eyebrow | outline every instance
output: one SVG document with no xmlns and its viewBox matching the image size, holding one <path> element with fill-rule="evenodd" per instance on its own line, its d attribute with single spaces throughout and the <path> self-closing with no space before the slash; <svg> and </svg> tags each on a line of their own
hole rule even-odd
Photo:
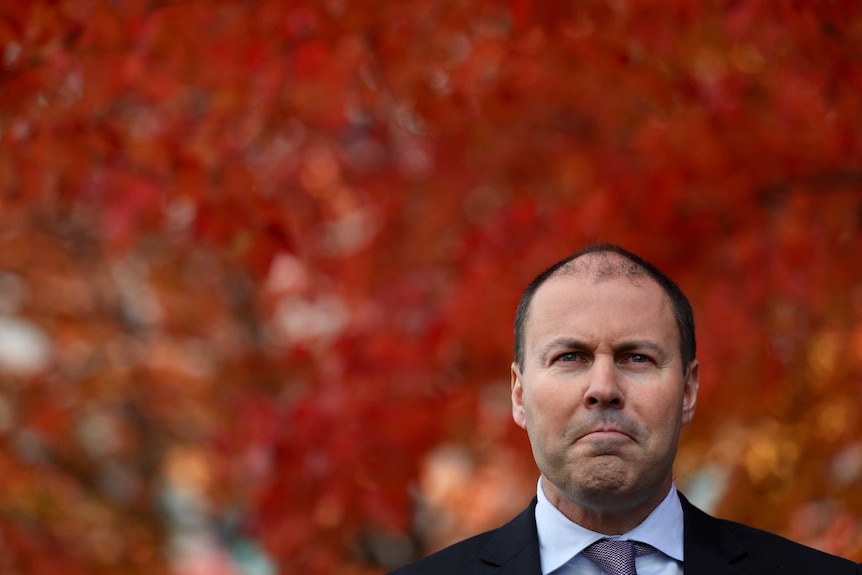
<svg viewBox="0 0 862 575">
<path fill-rule="evenodd" d="M 648 340 L 632 340 L 630 341 L 625 341 L 614 349 L 615 353 L 641 351 L 652 353 L 660 363 L 664 363 L 668 361 L 668 354 L 667 350 L 658 344 Z M 541 347 L 539 357 L 544 363 L 557 349 L 577 350 L 589 350 L 593 347 L 585 342 L 576 338 L 566 337 L 560 337 L 552 340 Z"/>
<path fill-rule="evenodd" d="M 626 342 L 619 346 L 617 350 L 619 352 L 635 352 L 641 350 L 647 351 L 654 355 L 657 360 L 661 363 L 666 363 L 668 360 L 668 353 L 665 348 L 651 341 L 645 340 L 635 340 L 630 342 Z"/>
<path fill-rule="evenodd" d="M 573 350 L 585 350 L 591 347 L 584 342 L 575 338 L 567 337 L 559 337 L 553 339 L 540 347 L 538 357 L 541 364 L 548 364 L 550 357 L 560 349 Z"/>
</svg>

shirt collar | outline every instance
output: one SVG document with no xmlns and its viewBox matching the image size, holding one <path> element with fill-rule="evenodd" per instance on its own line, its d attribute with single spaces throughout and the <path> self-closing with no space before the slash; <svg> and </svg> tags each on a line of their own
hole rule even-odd
<svg viewBox="0 0 862 575">
<path fill-rule="evenodd" d="M 651 545 L 663 553 L 678 561 L 683 561 L 683 513 L 675 485 L 672 484 L 668 494 L 641 524 L 624 534 L 610 537 L 587 529 L 569 520 L 547 499 L 542 488 L 542 478 L 540 477 L 537 490 L 536 520 L 540 547 L 540 556 L 543 573 L 549 573 L 561 566 L 592 543 L 604 538 L 637 540 Z"/>
</svg>

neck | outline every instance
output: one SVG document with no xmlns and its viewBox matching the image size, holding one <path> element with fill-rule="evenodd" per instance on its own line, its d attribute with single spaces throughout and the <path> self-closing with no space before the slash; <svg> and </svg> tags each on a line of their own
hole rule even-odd
<svg viewBox="0 0 862 575">
<path fill-rule="evenodd" d="M 543 476 L 542 481 L 542 489 L 549 502 L 553 505 L 566 517 L 573 522 L 589 530 L 606 535 L 621 535 L 631 530 L 644 521 L 655 508 L 659 505 L 669 492 L 672 482 L 670 477 L 644 498 L 635 501 L 617 500 L 610 503 L 583 502 L 565 494 Z"/>
</svg>

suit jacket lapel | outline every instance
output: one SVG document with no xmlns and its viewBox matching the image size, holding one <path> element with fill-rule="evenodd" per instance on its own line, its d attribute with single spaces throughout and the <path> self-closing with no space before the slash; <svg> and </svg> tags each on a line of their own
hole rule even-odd
<svg viewBox="0 0 862 575">
<path fill-rule="evenodd" d="M 684 540 L 685 572 L 697 575 L 744 575 L 732 563 L 746 554 L 746 547 L 716 520 L 693 505 L 680 493 L 680 498 L 684 516 Z M 480 553 L 483 568 L 476 572 L 498 575 L 541 575 L 538 537 L 535 520 L 535 497 L 527 509 L 496 531 Z"/>
<path fill-rule="evenodd" d="M 508 523 L 497 530 L 481 552 L 480 559 L 487 568 L 487 572 L 497 575 L 541 575 L 541 566 L 539 554 L 539 545 L 535 517 L 536 498 L 534 498 L 529 507 Z"/>
<path fill-rule="evenodd" d="M 739 575 L 743 573 L 730 563 L 745 555 L 747 548 L 715 519 L 694 506 L 681 494 L 679 494 L 684 514 L 684 568 L 686 573 L 693 573 L 697 575 Z"/>
</svg>

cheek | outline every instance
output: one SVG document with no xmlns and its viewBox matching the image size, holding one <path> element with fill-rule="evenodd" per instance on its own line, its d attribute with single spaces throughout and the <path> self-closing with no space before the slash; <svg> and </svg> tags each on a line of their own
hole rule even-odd
<svg viewBox="0 0 862 575">
<path fill-rule="evenodd" d="M 577 404 L 560 395 L 546 394 L 535 394 L 530 397 L 524 397 L 525 414 L 527 426 L 532 429 L 534 433 L 548 435 L 559 435 L 574 421 Z"/>
<path fill-rule="evenodd" d="M 640 417 L 642 423 L 648 427 L 653 434 L 664 434 L 669 435 L 675 433 L 673 430 L 681 425 L 683 399 L 681 393 L 666 393 L 657 395 L 653 393 L 645 393 L 628 399 L 629 405 Z"/>
<path fill-rule="evenodd" d="M 644 422 L 649 429 L 651 434 L 659 443 L 675 443 L 679 436 L 679 432 L 682 426 L 682 406 L 681 401 L 675 401 L 665 402 L 650 409 L 649 412 L 644 414 Z"/>
</svg>

